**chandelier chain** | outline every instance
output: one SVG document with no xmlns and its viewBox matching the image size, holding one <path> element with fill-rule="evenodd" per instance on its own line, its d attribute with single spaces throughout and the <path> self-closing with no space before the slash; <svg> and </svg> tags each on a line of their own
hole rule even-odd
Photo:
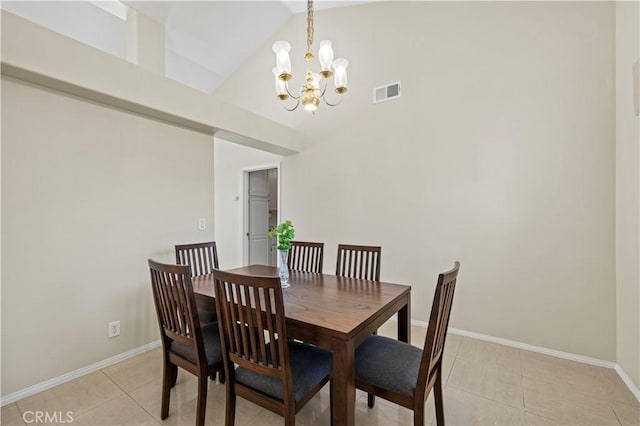
<svg viewBox="0 0 640 426">
<path fill-rule="evenodd" d="M 308 0 L 307 6 L 307 52 L 311 52 L 311 46 L 313 42 L 314 28 L 313 4 L 313 0 Z"/>
</svg>

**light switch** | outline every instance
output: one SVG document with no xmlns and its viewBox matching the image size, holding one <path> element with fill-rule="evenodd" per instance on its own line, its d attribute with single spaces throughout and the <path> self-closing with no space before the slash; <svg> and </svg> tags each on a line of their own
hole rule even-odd
<svg viewBox="0 0 640 426">
<path fill-rule="evenodd" d="M 205 230 L 206 228 L 206 218 L 200 218 L 198 224 L 198 228 L 201 230 Z"/>
</svg>

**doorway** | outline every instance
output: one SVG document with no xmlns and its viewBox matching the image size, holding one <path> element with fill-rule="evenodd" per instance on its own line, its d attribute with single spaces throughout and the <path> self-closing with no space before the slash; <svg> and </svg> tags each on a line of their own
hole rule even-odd
<svg viewBox="0 0 640 426">
<path fill-rule="evenodd" d="M 244 198 L 246 202 L 244 206 L 245 227 L 244 238 L 244 265 L 258 264 L 277 266 L 277 239 L 268 237 L 269 231 L 277 226 L 279 218 L 279 165 L 271 165 L 244 170 Z"/>
</svg>

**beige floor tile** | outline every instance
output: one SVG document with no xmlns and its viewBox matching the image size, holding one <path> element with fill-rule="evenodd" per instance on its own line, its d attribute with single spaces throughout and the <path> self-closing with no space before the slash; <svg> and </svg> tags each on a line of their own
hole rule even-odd
<svg viewBox="0 0 640 426">
<path fill-rule="evenodd" d="M 412 345 L 413 345 L 420 348 L 424 348 L 426 336 L 426 329 L 422 327 L 412 326 L 411 329 L 411 341 Z"/>
<path fill-rule="evenodd" d="M 596 374 L 596 389 L 597 393 L 600 397 L 605 398 L 610 401 L 615 401 L 637 406 L 639 404 L 635 397 L 627 387 L 614 369 L 596 367 L 592 367 Z"/>
<path fill-rule="evenodd" d="M 525 424 L 524 410 L 512 407 L 478 396 L 457 389 L 446 387 L 444 393 L 444 398 L 445 424 L 450 426 L 461 425 L 506 425 L 513 426 Z M 427 420 L 430 421 L 433 411 L 432 405 L 428 404 L 427 409 Z"/>
<path fill-rule="evenodd" d="M 527 426 L 553 426 L 558 424 L 554 421 L 529 412 L 525 411 L 525 421 Z"/>
<path fill-rule="evenodd" d="M 128 392 L 162 377 L 162 364 L 161 351 L 158 349 L 126 360 L 103 369 L 102 371 L 115 383 L 126 392 Z"/>
<path fill-rule="evenodd" d="M 471 361 L 480 365 L 485 365 L 491 367 L 497 367 L 506 372 L 521 375 L 520 354 L 518 349 L 513 348 L 488 342 L 481 341 L 464 337 L 457 353 L 457 358 Z"/>
<path fill-rule="evenodd" d="M 190 415 L 192 420 L 195 419 L 195 409 L 187 406 L 190 401 L 195 400 L 197 393 L 197 379 L 192 375 L 181 370 L 179 370 L 177 382 L 171 392 L 170 400 L 169 417 L 162 423 L 173 424 L 179 424 L 183 414 Z M 146 411 L 154 417 L 157 421 L 161 421 L 160 416 L 161 402 L 162 380 L 158 379 L 129 392 L 129 396 Z M 213 385 L 219 386 L 214 383 Z"/>
<path fill-rule="evenodd" d="M 527 412 L 549 419 L 563 425 L 615 425 L 619 424 L 609 402 L 596 398 L 589 397 L 584 394 L 571 392 L 572 385 L 567 383 L 561 384 L 548 383 L 524 377 L 523 384 L 525 408 Z"/>
<path fill-rule="evenodd" d="M 596 384 L 596 372 L 595 367 L 585 364 L 541 354 L 527 351 L 521 351 L 522 375 L 537 380 L 557 384 L 569 384 L 581 393 L 592 394 Z"/>
<path fill-rule="evenodd" d="M 366 397 L 356 400 L 355 421 L 356 425 L 386 426 L 391 425 L 413 425 L 413 411 L 384 400 L 380 398 L 376 398 L 376 402 L 373 408 L 368 408 Z"/>
<path fill-rule="evenodd" d="M 73 419 L 73 425 L 82 426 L 104 426 L 127 425 L 158 425 L 158 422 L 126 394 L 116 398 Z"/>
<path fill-rule="evenodd" d="M 216 384 L 214 392 L 209 392 L 207 398 L 207 410 L 206 425 L 211 426 L 220 426 L 225 424 L 226 392 L 224 385 Z M 250 425 L 251 420 L 256 418 L 260 419 L 259 415 L 273 414 L 259 406 L 242 398 L 238 397 L 236 404 L 236 410 L 235 423 L 238 425 Z M 191 402 L 195 420 L 196 403 L 195 399 Z M 261 424 L 254 422 L 254 425 Z M 282 424 L 282 417 L 280 421 Z"/>
<path fill-rule="evenodd" d="M 310 400 L 296 416 L 296 425 L 301 426 L 314 426 L 329 425 L 331 422 L 329 401 L 330 403 L 329 385 L 327 385 L 315 396 Z M 243 426 L 269 425 L 280 426 L 283 424 L 283 419 L 281 416 L 256 406 L 257 414 L 252 418 L 244 422 L 237 421 L 236 424 Z"/>
<path fill-rule="evenodd" d="M 451 333 L 448 333 L 447 337 L 444 351 L 445 355 L 453 356 L 457 356 L 457 354 L 462 343 L 463 339 L 462 337 Z"/>
<path fill-rule="evenodd" d="M 451 374 L 451 373 L 456 361 L 455 357 L 445 352 L 443 356 L 443 372 L 442 370 L 443 378 L 443 385 L 446 385 Z"/>
<path fill-rule="evenodd" d="M 85 412 L 101 405 L 108 401 L 124 394 L 124 392 L 119 388 L 102 372 L 98 371 L 76 379 L 53 388 L 16 402 L 21 412 L 37 410 L 51 412 L 61 411 L 66 413 L 69 410 L 74 418 Z"/>
<path fill-rule="evenodd" d="M 443 360 L 445 421 L 447 425 L 619 425 L 640 425 L 640 406 L 614 371 L 545 356 L 449 334 Z M 20 410 L 73 411 L 74 423 L 86 425 L 142 424 L 191 425 L 195 423 L 197 379 L 192 375 L 179 369 L 178 382 L 172 391 L 169 418 L 164 421 L 160 420 L 162 362 L 160 350 L 154 350 L 20 401 L 2 408 L 2 425 L 23 425 Z M 377 397 L 374 409 L 368 409 L 366 392 L 356 391 L 356 423 L 360 425 L 411 425 L 414 420 L 412 411 Z M 330 424 L 329 389 L 328 384 L 298 414 L 296 421 L 301 426 Z M 283 425 L 283 418 L 238 397 L 236 422 L 238 426 Z M 206 424 L 211 426 L 224 425 L 225 386 L 209 381 Z M 427 400 L 425 425 L 436 423 L 432 393 Z M 423 346 L 424 328 L 413 327 L 412 340 L 416 346 Z M 396 323 L 392 321 L 381 328 L 381 334 L 396 337 Z M 128 396 L 119 388 L 128 389 Z"/>
<path fill-rule="evenodd" d="M 250 419 L 242 423 L 240 423 L 237 418 L 235 424 L 238 426 L 281 426 L 284 424 L 283 417 L 279 415 L 267 410 L 257 409 L 261 411 Z M 296 425 L 301 426 L 303 422 L 300 422 L 299 416 L 296 416 Z"/>
<path fill-rule="evenodd" d="M 618 420 L 622 425 L 627 426 L 636 426 L 640 425 L 640 407 L 637 403 L 635 404 L 626 404 L 618 402 L 612 402 L 612 408 Z"/>
<path fill-rule="evenodd" d="M 157 420 L 167 425 L 195 424 L 197 401 L 197 381 L 196 377 L 179 369 L 178 379 L 176 385 L 171 391 L 169 417 L 163 421 L 160 418 L 162 382 L 158 380 L 143 386 L 129 393 L 134 400 Z M 223 425 L 225 418 L 225 386 L 210 380 L 207 395 L 207 412 L 205 420 L 206 425 Z M 241 398 L 238 398 L 236 413 L 236 425 L 245 424 L 257 415 L 261 409 L 255 405 Z"/>
<path fill-rule="evenodd" d="M 454 388 L 478 395 L 516 408 L 523 409 L 523 397 L 522 380 L 521 375 L 511 374 L 493 366 L 490 367 L 483 363 L 480 364 L 475 361 L 470 361 L 463 359 L 457 359 L 447 382 L 448 387 Z"/>
<path fill-rule="evenodd" d="M 331 425 L 330 395 L 328 390 L 329 386 L 328 385 L 324 387 L 328 392 L 320 392 L 311 400 L 304 407 L 296 416 L 296 424 L 317 426 L 324 425 Z"/>
<path fill-rule="evenodd" d="M 13 403 L 6 406 L 2 407 L 0 417 L 0 424 L 7 426 L 21 426 L 26 424 L 23 420 L 21 412 L 18 408 L 17 404 Z"/>
</svg>

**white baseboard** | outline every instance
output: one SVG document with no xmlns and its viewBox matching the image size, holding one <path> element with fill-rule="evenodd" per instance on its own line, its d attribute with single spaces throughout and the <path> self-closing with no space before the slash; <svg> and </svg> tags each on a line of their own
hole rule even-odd
<svg viewBox="0 0 640 426">
<path fill-rule="evenodd" d="M 633 394 L 638 401 L 640 402 L 640 390 L 633 382 L 619 364 L 616 364 L 615 369 L 618 374 L 622 380 Z"/>
<path fill-rule="evenodd" d="M 147 344 L 84 367 L 79 369 L 15 392 L 0 398 L 0 406 L 4 406 L 12 403 L 24 398 L 45 390 L 59 385 L 74 379 L 88 374 L 135 356 L 148 351 L 152 350 L 161 346 L 160 340 L 158 340 Z"/>
<path fill-rule="evenodd" d="M 551 349 L 520 342 L 465 330 L 449 327 L 448 331 L 453 334 L 461 336 L 503 345 L 529 351 L 560 358 L 606 368 L 614 369 L 628 388 L 640 403 L 640 390 L 632 381 L 620 366 L 616 363 L 599 359 Z M 412 320 L 411 325 L 427 329 L 428 324 L 424 321 Z M 398 318 L 394 317 L 395 321 Z"/>
<path fill-rule="evenodd" d="M 575 354 L 547 348 L 511 340 L 482 334 L 450 327 L 449 330 L 452 334 L 463 336 L 516 348 L 564 359 L 606 368 L 615 369 L 616 365 L 614 362 L 599 359 Z"/>
</svg>

